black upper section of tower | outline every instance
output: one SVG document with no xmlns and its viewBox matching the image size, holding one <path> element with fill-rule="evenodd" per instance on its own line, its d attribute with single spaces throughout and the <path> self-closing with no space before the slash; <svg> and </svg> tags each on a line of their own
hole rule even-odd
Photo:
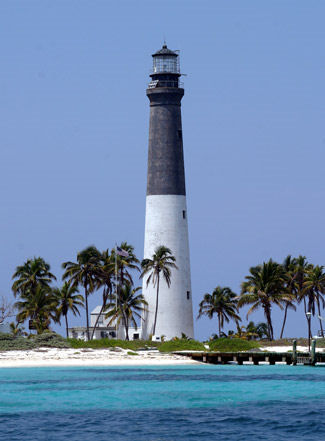
<svg viewBox="0 0 325 441">
<path fill-rule="evenodd" d="M 184 94 L 184 89 L 179 87 L 179 80 L 180 74 L 178 53 L 172 51 L 165 45 L 153 55 L 153 70 L 151 74 L 152 81 L 148 84 L 147 95 L 150 101 L 150 116 L 149 139 L 148 164 L 147 195 L 166 195 L 170 194 L 179 195 L 185 195 L 185 180 L 183 150 L 181 114 L 181 100 Z"/>
</svg>

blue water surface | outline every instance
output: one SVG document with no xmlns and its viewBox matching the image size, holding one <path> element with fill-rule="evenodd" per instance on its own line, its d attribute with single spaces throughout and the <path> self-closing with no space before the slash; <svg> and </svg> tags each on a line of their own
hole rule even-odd
<svg viewBox="0 0 325 441">
<path fill-rule="evenodd" d="M 13 440 L 50 441 L 55 440 L 84 441 L 123 440 L 146 441 L 177 440 L 325 440 L 325 367 L 281 366 L 230 366 L 198 365 L 200 366 L 168 367 L 47 368 L 30 368 L 0 369 L 0 440 Z"/>
</svg>

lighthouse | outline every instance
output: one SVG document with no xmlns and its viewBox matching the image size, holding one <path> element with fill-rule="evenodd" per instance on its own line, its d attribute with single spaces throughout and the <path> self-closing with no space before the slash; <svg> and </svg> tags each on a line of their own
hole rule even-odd
<svg viewBox="0 0 325 441">
<path fill-rule="evenodd" d="M 169 288 L 162 275 L 160 279 L 158 310 L 155 337 L 165 336 L 166 340 L 186 334 L 189 338 L 194 336 L 190 264 L 188 233 L 188 218 L 186 200 L 182 126 L 181 115 L 181 103 L 184 93 L 180 80 L 180 74 L 179 53 L 171 50 L 164 44 L 160 50 L 153 54 L 153 68 L 150 75 L 151 79 L 146 92 L 150 102 L 150 116 L 147 183 L 145 226 L 144 258 L 152 258 L 156 248 L 162 245 L 168 247 L 176 259 L 177 269 L 171 269 L 171 284 Z M 143 294 L 148 304 L 142 323 L 142 338 L 148 338 L 152 335 L 156 302 L 156 287 L 150 282 L 147 287 L 146 276 L 143 281 Z"/>
</svg>

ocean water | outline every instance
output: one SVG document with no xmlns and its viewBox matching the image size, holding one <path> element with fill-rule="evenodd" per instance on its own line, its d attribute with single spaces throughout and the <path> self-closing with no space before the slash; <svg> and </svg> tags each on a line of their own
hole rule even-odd
<svg viewBox="0 0 325 441">
<path fill-rule="evenodd" d="M 201 365 L 197 366 L 158 367 L 56 368 L 30 368 L 0 369 L 0 440 L 55 441 L 59 440 L 78 441 L 112 441 L 211 440 L 233 441 L 248 440 L 325 440 L 325 367 Z"/>
</svg>

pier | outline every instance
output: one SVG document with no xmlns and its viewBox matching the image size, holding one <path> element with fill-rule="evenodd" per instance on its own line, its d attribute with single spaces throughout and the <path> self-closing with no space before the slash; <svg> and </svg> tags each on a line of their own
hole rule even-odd
<svg viewBox="0 0 325 441">
<path fill-rule="evenodd" d="M 325 353 L 316 353 L 316 342 L 315 339 L 312 343 L 311 352 L 298 352 L 296 349 L 296 342 L 294 342 L 292 352 L 265 352 L 261 351 L 251 352 L 203 352 L 189 351 L 175 352 L 179 355 L 187 356 L 197 361 L 210 364 L 236 364 L 240 365 L 247 364 L 252 364 L 256 365 L 263 364 L 267 364 L 274 365 L 278 363 L 290 365 L 307 365 L 314 366 L 319 363 L 325 364 Z"/>
</svg>

